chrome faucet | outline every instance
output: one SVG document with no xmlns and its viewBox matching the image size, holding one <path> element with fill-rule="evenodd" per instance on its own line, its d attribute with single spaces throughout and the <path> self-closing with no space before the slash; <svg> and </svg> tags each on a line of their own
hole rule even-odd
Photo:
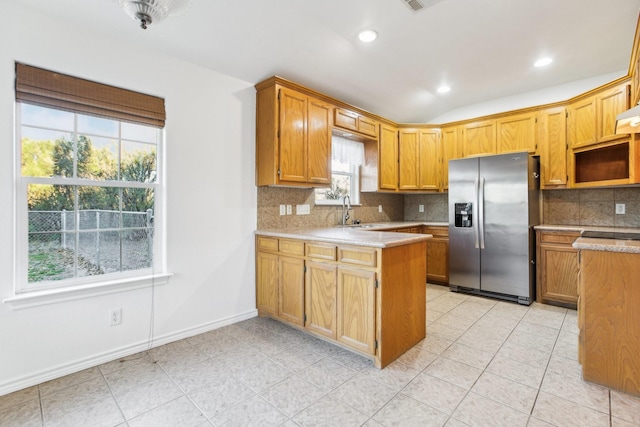
<svg viewBox="0 0 640 427">
<path fill-rule="evenodd" d="M 346 194 L 343 198 L 342 205 L 342 225 L 346 225 L 347 224 L 347 220 L 350 218 L 349 211 L 351 209 L 350 196 Z M 345 204 L 346 206 L 346 212 L 345 209 Z"/>
</svg>

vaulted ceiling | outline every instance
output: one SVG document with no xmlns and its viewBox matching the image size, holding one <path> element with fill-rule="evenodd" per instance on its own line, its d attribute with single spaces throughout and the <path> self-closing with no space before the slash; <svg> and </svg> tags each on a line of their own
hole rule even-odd
<svg viewBox="0 0 640 427">
<path fill-rule="evenodd" d="M 115 0 L 14 0 L 79 29 L 97 32 L 117 42 L 159 51 L 256 84 L 274 73 L 398 122 L 431 122 L 446 113 L 471 105 L 546 90 L 573 82 L 590 82 L 626 74 L 640 6 L 640 0 L 420 0 L 424 7 L 415 12 L 402 0 L 193 0 L 185 12 L 143 30 L 121 10 Z M 358 41 L 358 31 L 369 28 L 378 32 L 378 39 L 367 44 Z M 553 62 L 545 68 L 535 68 L 532 63 L 542 56 L 553 57 Z M 444 83 L 450 86 L 450 93 L 440 94 L 435 90 Z"/>
</svg>

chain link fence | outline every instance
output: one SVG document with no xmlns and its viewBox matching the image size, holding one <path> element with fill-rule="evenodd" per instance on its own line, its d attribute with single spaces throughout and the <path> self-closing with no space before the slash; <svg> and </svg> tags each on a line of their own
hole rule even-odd
<svg viewBox="0 0 640 427">
<path fill-rule="evenodd" d="M 28 223 L 29 231 L 29 281 L 58 280 L 66 278 L 109 273 L 151 267 L 153 258 L 153 215 L 151 209 L 141 212 L 90 209 L 77 211 L 77 214 L 72 211 L 29 211 Z"/>
</svg>

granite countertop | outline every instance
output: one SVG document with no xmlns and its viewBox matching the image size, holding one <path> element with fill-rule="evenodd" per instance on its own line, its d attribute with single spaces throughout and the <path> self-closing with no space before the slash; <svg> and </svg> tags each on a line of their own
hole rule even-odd
<svg viewBox="0 0 640 427">
<path fill-rule="evenodd" d="M 584 225 L 580 226 L 574 225 L 561 225 L 545 224 L 535 225 L 534 228 L 535 230 L 558 231 L 576 231 L 580 232 L 587 231 L 618 232 L 627 233 L 640 233 L 640 228 L 631 228 L 604 226 L 590 226 Z"/>
<path fill-rule="evenodd" d="M 256 230 L 255 235 L 304 240 L 369 247 L 384 248 L 404 245 L 427 240 L 434 236 L 427 234 L 402 233 L 385 231 L 396 228 L 423 225 L 423 222 L 391 222 L 387 223 L 361 224 L 361 226 L 342 226 L 307 228 L 279 229 Z"/>
<path fill-rule="evenodd" d="M 640 253 L 640 241 L 623 239 L 586 237 L 579 237 L 574 242 L 572 246 L 577 249 L 600 251 L 632 253 Z M 577 226 L 555 225 L 543 224 L 533 227 L 537 230 L 558 231 L 576 231 L 581 232 L 590 231 L 599 232 L 622 233 L 640 234 L 640 229 L 636 228 L 611 227 L 599 226 Z"/>
</svg>

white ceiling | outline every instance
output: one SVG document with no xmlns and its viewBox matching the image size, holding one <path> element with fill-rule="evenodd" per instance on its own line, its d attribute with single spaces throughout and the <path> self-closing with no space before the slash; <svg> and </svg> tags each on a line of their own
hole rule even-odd
<svg viewBox="0 0 640 427">
<path fill-rule="evenodd" d="M 160 51 L 255 84 L 275 74 L 308 86 L 342 100 L 398 122 L 429 122 L 447 112 L 467 106 L 614 73 L 626 75 L 640 4 L 639 0 L 421 0 L 426 7 L 415 13 L 401 0 L 194 0 L 186 12 L 143 30 L 120 9 L 115 0 L 14 0 L 79 29 L 91 29 L 115 41 Z M 374 28 L 380 35 L 372 44 L 364 44 L 357 39 L 357 33 L 364 28 Z M 552 56 L 555 62 L 543 69 L 535 69 L 531 64 L 542 55 Z M 436 89 L 445 82 L 453 89 L 447 94 L 437 94 Z"/>
</svg>

